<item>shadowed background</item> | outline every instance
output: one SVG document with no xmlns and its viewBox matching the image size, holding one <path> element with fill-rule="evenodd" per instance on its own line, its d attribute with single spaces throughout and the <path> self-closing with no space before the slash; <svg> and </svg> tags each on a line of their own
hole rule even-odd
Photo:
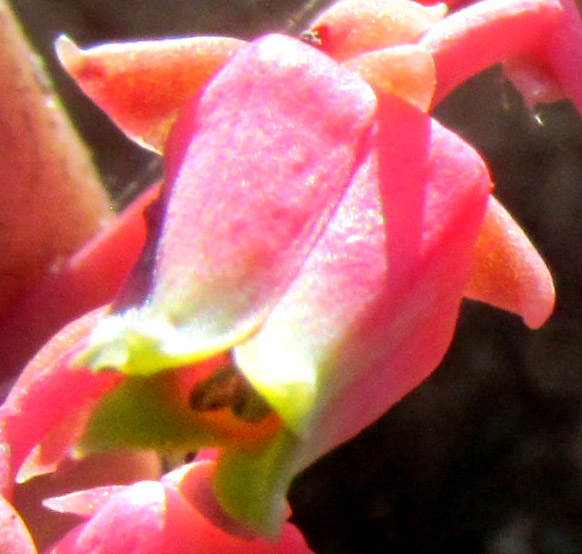
<svg viewBox="0 0 582 554">
<path fill-rule="evenodd" d="M 459 549 L 467 553 L 508 554 L 574 554 L 582 551 L 582 280 L 582 121 L 567 101 L 531 113 L 498 68 L 492 68 L 459 88 L 437 109 L 435 116 L 478 148 L 490 165 L 498 197 L 524 227 L 550 265 L 557 283 L 558 303 L 554 316 L 540 331 L 529 331 L 518 318 L 470 301 L 463 307 L 456 338 L 443 364 L 431 378 L 356 439 L 342 446 L 298 477 L 290 493 L 295 522 L 303 529 L 313 549 L 322 554 L 433 554 Z M 121 205 L 159 175 L 159 160 L 133 146 L 81 95 L 56 62 L 51 45 L 58 33 L 67 33 L 82 46 L 107 41 L 198 34 L 217 34 L 248 38 L 269 30 L 292 29 L 303 2 L 299 0 L 11 0 L 33 44 L 41 52 L 75 123 L 90 146 L 104 180 Z"/>
</svg>

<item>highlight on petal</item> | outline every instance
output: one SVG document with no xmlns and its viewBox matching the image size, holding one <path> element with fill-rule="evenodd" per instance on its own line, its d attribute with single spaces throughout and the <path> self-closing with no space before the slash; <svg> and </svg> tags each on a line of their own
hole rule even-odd
<svg viewBox="0 0 582 554">
<path fill-rule="evenodd" d="M 492 305 L 520 315 L 531 329 L 540 327 L 552 313 L 555 300 L 555 293 L 551 275 L 546 265 L 523 231 L 498 201 L 491 197 L 481 231 L 476 243 L 474 260 L 470 279 L 464 294 L 469 298 L 486 302 Z"/>
<path fill-rule="evenodd" d="M 33 541 L 25 525 L 18 514 L 4 497 L 0 495 L 0 551 L 4 554 L 38 554 Z"/>
<path fill-rule="evenodd" d="M 0 486 L 5 494 L 10 494 L 15 475 L 34 446 L 40 442 L 47 433 L 61 422 L 67 415 L 97 398 L 118 383 L 122 377 L 118 374 L 111 372 L 97 375 L 87 370 L 71 370 L 70 365 L 71 357 L 76 353 L 77 349 L 82 348 L 90 330 L 103 315 L 103 309 L 90 313 L 67 326 L 50 341 L 33 359 L 25 369 L 0 408 L 0 434 L 5 444 L 11 446 L 3 454 L 0 466 Z"/>
<path fill-rule="evenodd" d="M 43 505 L 52 510 L 57 512 L 74 514 L 85 518 L 93 515 L 112 498 L 111 497 L 126 488 L 124 485 L 112 485 L 110 486 L 95 487 L 91 489 L 77 491 L 57 497 L 48 498 L 43 501 Z"/>
<path fill-rule="evenodd" d="M 484 0 L 452 14 L 433 26 L 419 41 L 419 45 L 425 48 L 434 56 L 437 72 L 437 88 L 434 104 L 438 103 L 454 88 L 462 82 L 484 69 L 507 58 L 530 51 L 545 41 L 558 24 L 563 13 L 559 0 Z"/>
<path fill-rule="evenodd" d="M 55 48 L 61 63 L 81 88 L 129 137 L 144 147 L 161 152 L 168 132 L 180 108 L 207 84 L 244 42 L 238 39 L 222 37 L 199 37 L 106 44 L 84 50 L 79 48 L 67 36 L 60 36 L 55 43 Z"/>
<path fill-rule="evenodd" d="M 342 61 L 359 54 L 401 44 L 412 44 L 437 21 L 446 15 L 447 8 L 444 3 L 429 8 L 408 0 L 340 0 L 322 13 L 311 24 L 307 32 L 317 46 L 336 60 Z"/>
<path fill-rule="evenodd" d="M 97 330 L 80 362 L 96 369 L 114 367 L 128 374 L 143 375 L 195 362 L 231 347 L 257 329 L 296 274 L 329 219 L 348 184 L 376 111 L 376 97 L 365 81 L 316 50 L 290 37 L 271 35 L 244 46 L 204 92 L 181 113 L 168 142 L 166 158 L 167 180 L 163 198 L 166 203 L 153 271 L 156 277 L 150 296 L 144 304 L 107 317 Z"/>
<path fill-rule="evenodd" d="M 422 111 L 427 112 L 431 106 L 436 84 L 436 71 L 432 55 L 415 45 L 402 45 L 357 55 L 344 62 L 344 66 L 358 72 L 362 78 L 385 94 L 394 94 L 409 102 Z"/>
<path fill-rule="evenodd" d="M 381 97 L 379 121 L 372 145 L 330 223 L 298 275 L 259 330 L 233 350 L 236 362 L 248 379 L 282 417 L 286 425 L 272 442 L 260 449 L 224 452 L 219 458 L 216 477 L 216 491 L 222 506 L 229 514 L 254 529 L 272 534 L 277 530 L 276 516 L 290 479 L 300 469 L 367 426 L 424 379 L 438 364 L 451 341 L 463 290 L 468 279 L 473 250 L 492 186 L 484 162 L 465 142 L 405 102 L 393 96 Z M 294 391 L 301 386 L 309 395 L 309 402 L 296 405 Z M 292 372 L 286 373 L 288 358 L 294 365 Z M 407 149 L 396 147 L 405 140 Z"/>
<path fill-rule="evenodd" d="M 84 499 L 87 504 L 93 500 L 98 502 L 91 519 L 75 528 L 50 550 L 48 554 L 93 554 L 97 552 L 120 554 L 135 552 L 142 554 L 189 554 L 197 551 L 207 554 L 312 554 L 298 530 L 290 524 L 285 524 L 280 537 L 276 543 L 261 539 L 245 540 L 224 532 L 207 519 L 183 496 L 181 484 L 169 474 L 159 482 L 143 481 L 117 489 L 113 487 L 84 491 L 58 499 L 51 499 L 49 503 L 62 510 L 87 513 L 78 503 Z M 192 463 L 183 473 L 198 473 L 201 468 Z M 195 475 L 188 481 L 196 481 Z"/>
<path fill-rule="evenodd" d="M 163 486 L 158 482 L 143 481 L 127 487 L 113 495 L 88 522 L 73 529 L 60 542 L 48 551 L 52 554 L 93 554 L 97 552 L 116 554 L 131 552 L 143 554 L 156 554 L 160 552 L 178 552 L 165 547 L 164 532 L 170 518 L 166 503 L 166 496 Z"/>
<path fill-rule="evenodd" d="M 552 73 L 551 68 L 538 56 L 533 56 L 523 55 L 504 61 L 503 66 L 503 72 L 505 77 L 509 79 L 522 95 L 526 105 L 532 108 L 539 103 L 552 103 L 562 100 L 565 96 L 565 92 L 558 80 Z"/>
</svg>

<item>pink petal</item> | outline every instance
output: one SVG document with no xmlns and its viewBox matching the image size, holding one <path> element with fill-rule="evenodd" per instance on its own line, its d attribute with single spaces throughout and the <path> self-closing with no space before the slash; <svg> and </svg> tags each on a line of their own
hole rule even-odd
<svg viewBox="0 0 582 554">
<path fill-rule="evenodd" d="M 155 151 L 161 151 L 171 124 L 184 103 L 202 89 L 244 42 L 236 39 L 224 37 L 193 37 L 106 44 L 84 50 L 80 49 L 67 37 L 61 36 L 56 41 L 55 48 L 60 61 L 81 88 L 128 136 L 139 144 Z"/>
<path fill-rule="evenodd" d="M 555 28 L 554 32 L 543 41 L 543 49 L 552 69 L 566 93 L 567 97 L 571 99 L 581 114 L 582 112 L 582 18 L 575 0 L 560 0 L 563 9 L 563 13 L 559 27 Z"/>
<path fill-rule="evenodd" d="M 197 462 L 185 465 L 163 477 L 162 482 L 174 488 L 199 512 L 216 526 L 230 535 L 249 540 L 256 538 L 256 534 L 243 526 L 225 513 L 215 496 L 212 485 L 212 476 L 216 463 L 212 461 Z"/>
<path fill-rule="evenodd" d="M 158 482 L 144 481 L 128 487 L 114 495 L 96 514 L 90 521 L 75 528 L 69 533 L 54 547 L 49 550 L 49 554 L 157 554 L 173 551 L 164 549 L 164 533 L 168 517 L 164 487 Z"/>
<path fill-rule="evenodd" d="M 277 408 L 288 425 L 298 433 L 310 428 L 310 414 L 316 416 L 314 433 L 309 433 L 309 461 L 360 431 L 427 376 L 439 362 L 450 342 L 462 293 L 469 274 L 473 248 L 481 223 L 491 185 L 484 163 L 468 145 L 428 117 L 395 98 L 384 97 L 377 137 L 378 155 L 373 154 L 360 169 L 335 216 L 297 278 L 258 333 L 235 349 L 237 363 L 256 388 Z M 307 399 L 310 394 L 317 396 L 312 405 Z"/>
<path fill-rule="evenodd" d="M 147 481 L 142 481 L 113 493 L 109 501 L 102 505 L 88 522 L 75 528 L 46 554 L 161 554 L 284 554 L 310 554 L 309 550 L 299 532 L 292 526 L 287 524 L 277 545 L 261 539 L 247 541 L 231 536 L 214 526 L 190 505 L 172 484 Z M 90 491 L 86 491 L 85 498 L 91 500 Z M 101 502 L 99 490 L 94 496 Z"/>
<path fill-rule="evenodd" d="M 476 252 L 471 274 L 471 278 L 465 290 L 465 295 L 469 298 L 483 301 L 495 306 L 521 315 L 527 325 L 533 328 L 540 327 L 552 313 L 555 300 L 555 293 L 551 275 L 546 265 L 519 226 L 495 198 L 491 197 L 481 231 L 476 244 Z"/>
<path fill-rule="evenodd" d="M 166 206 L 155 259 L 153 292 L 144 305 L 104 320 L 85 358 L 94 369 L 113 366 L 127 372 L 148 374 L 205 358 L 243 339 L 258 327 L 295 275 L 341 197 L 355 168 L 361 145 L 375 114 L 376 100 L 372 91 L 362 79 L 316 50 L 292 38 L 273 35 L 243 46 L 200 97 L 184 109 L 172 131 L 166 150 L 167 187 L 163 193 Z"/>
<path fill-rule="evenodd" d="M 462 82 L 484 69 L 507 58 L 529 51 L 541 44 L 554 32 L 563 14 L 563 10 L 558 0 L 484 0 L 450 15 L 432 27 L 418 43 L 434 55 L 437 71 L 437 90 L 433 105 L 438 103 L 454 88 Z"/>
<path fill-rule="evenodd" d="M 32 539 L 26 527 L 18 514 L 4 497 L 0 497 L 0 551 L 3 554 L 36 554 L 37 552 Z"/>
<path fill-rule="evenodd" d="M 359 142 L 370 124 L 376 107 L 373 93 L 365 83 L 315 50 L 293 39 L 274 35 L 243 47 L 207 89 L 195 112 L 185 109 L 172 131 L 166 157 L 171 194 L 158 251 L 157 278 L 152 299 L 152 306 L 188 323 L 193 349 L 205 347 L 204 342 L 220 340 L 222 349 L 253 330 L 296 272 L 334 208 L 347 184 L 357 158 Z"/>
<path fill-rule="evenodd" d="M 3 452 L 0 467 L 0 486 L 7 494 L 10 490 L 12 482 L 17 471 L 31 449 L 56 425 L 71 411 L 99 396 L 114 386 L 122 376 L 114 373 L 95 374 L 87 370 L 70 369 L 69 364 L 70 358 L 83 346 L 83 342 L 94 325 L 103 316 L 103 311 L 95 311 L 68 325 L 47 344 L 28 365 L 0 409 L 0 435 L 3 439 L 2 444 L 9 445 L 9 452 Z"/>
<path fill-rule="evenodd" d="M 61 496 L 48 498 L 43 501 L 43 505 L 52 510 L 58 512 L 75 514 L 84 517 L 88 517 L 93 515 L 107 503 L 111 500 L 112 496 L 118 493 L 127 487 L 121 485 L 95 487 L 87 490 L 77 491 L 67 494 Z"/>
<path fill-rule="evenodd" d="M 362 430 L 418 384 L 439 364 L 452 338 L 463 291 L 469 276 L 473 251 L 492 186 L 484 163 L 475 151 L 454 134 L 395 96 L 380 97 L 379 122 L 364 160 L 329 225 L 290 287 L 258 332 L 234 349 L 236 362 L 252 384 L 283 418 L 286 427 L 262 450 L 226 452 L 219 457 L 214 486 L 222 506 L 232 516 L 265 533 L 274 533 L 280 523 L 276 515 L 292 476 L 309 463 Z"/>
<path fill-rule="evenodd" d="M 436 85 L 436 72 L 432 56 L 423 49 L 415 45 L 402 45 L 358 55 L 344 62 L 345 66 L 357 72 L 369 83 L 386 94 L 395 94 L 411 103 L 423 111 L 427 112 L 431 105 Z"/>
</svg>

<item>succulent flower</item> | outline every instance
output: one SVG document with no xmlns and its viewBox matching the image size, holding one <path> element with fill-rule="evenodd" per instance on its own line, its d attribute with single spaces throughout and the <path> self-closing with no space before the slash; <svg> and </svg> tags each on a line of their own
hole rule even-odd
<svg viewBox="0 0 582 554">
<path fill-rule="evenodd" d="M 404 0 L 385 2 L 343 0 L 317 18 L 300 40 L 271 34 L 248 43 L 233 39 L 205 37 L 107 45 L 84 51 L 62 37 L 56 45 L 62 62 L 83 88 L 133 139 L 164 155 L 165 182 L 120 216 L 118 227 L 92 245 L 85 267 L 97 269 L 117 242 L 124 239 L 133 257 L 142 250 L 128 276 L 129 263 L 102 284 L 87 271 L 63 273 L 83 290 L 93 283 L 97 292 L 86 309 L 108 301 L 107 307 L 87 314 L 55 335 L 27 367 L 0 410 L 1 462 L 0 485 L 8 498 L 15 482 L 55 468 L 64 458 L 121 448 L 185 452 L 217 446 L 217 462 L 188 464 L 156 482 L 145 481 L 119 489 L 98 489 L 48 503 L 65 512 L 96 504 L 82 515 L 93 517 L 58 544 L 52 552 L 89 552 L 91 548 L 170 552 L 165 532 L 138 544 L 144 526 L 154 534 L 169 524 L 194 545 L 197 533 L 222 533 L 216 543 L 235 541 L 219 530 L 287 537 L 285 494 L 291 478 L 311 462 L 362 430 L 419 383 L 438 365 L 451 341 L 462 297 L 475 298 L 519 314 L 531 328 L 541 326 L 553 310 L 554 292 L 549 271 L 521 229 L 491 195 L 492 185 L 485 163 L 471 146 L 431 117 L 428 110 L 460 82 L 493 62 L 545 55 L 560 90 L 576 101 L 580 81 L 551 57 L 566 47 L 560 31 L 579 33 L 579 21 L 564 23 L 571 3 L 485 0 L 447 16 L 443 5 L 429 8 Z M 204 503 L 181 484 L 204 471 Z M 202 515 L 214 522 L 187 529 L 187 520 Z M 37 296 L 46 299 L 59 283 L 51 280 Z M 148 226 L 138 224 L 143 213 Z"/>
</svg>

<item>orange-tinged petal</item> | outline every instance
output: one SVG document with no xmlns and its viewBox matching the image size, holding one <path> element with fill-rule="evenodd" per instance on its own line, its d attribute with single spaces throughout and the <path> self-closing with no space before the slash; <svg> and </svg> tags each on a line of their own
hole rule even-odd
<svg viewBox="0 0 582 554">
<path fill-rule="evenodd" d="M 414 45 L 403 45 L 365 53 L 349 59 L 343 65 L 358 72 L 362 78 L 378 89 L 387 94 L 394 94 L 406 100 L 421 110 L 426 113 L 430 107 L 436 85 L 436 71 L 432 56 L 426 51 Z"/>
<path fill-rule="evenodd" d="M 166 136 L 179 108 L 203 87 L 236 51 L 243 41 L 225 37 L 200 37 L 106 44 L 85 50 L 80 49 L 67 37 L 62 36 L 57 39 L 55 47 L 61 63 L 82 89 L 129 137 L 146 148 L 161 152 Z"/>
<path fill-rule="evenodd" d="M 314 20 L 309 29 L 309 33 L 321 43 L 320 48 L 335 59 L 342 61 L 361 53 L 401 44 L 413 43 L 438 20 L 444 16 L 447 8 L 443 3 L 432 7 L 426 7 L 408 0 L 343 0 L 335 4 Z"/>
<path fill-rule="evenodd" d="M 551 275 L 546 265 L 522 230 L 498 201 L 491 197 L 481 231 L 476 244 L 475 256 L 470 279 L 464 294 L 469 298 L 483 301 L 500 308 L 519 314 L 530 328 L 539 328 L 550 315 L 554 307 L 555 293 Z"/>
</svg>

